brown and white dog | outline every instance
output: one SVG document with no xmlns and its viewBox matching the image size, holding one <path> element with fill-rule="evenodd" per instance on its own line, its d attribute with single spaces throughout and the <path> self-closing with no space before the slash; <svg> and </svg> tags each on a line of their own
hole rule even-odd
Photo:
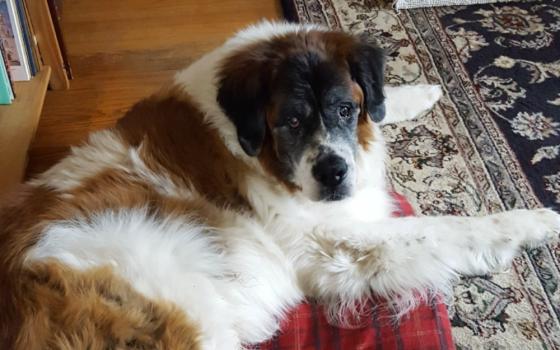
<svg viewBox="0 0 560 350">
<path fill-rule="evenodd" d="M 0 212 L 0 313 L 2 349 L 236 349 L 271 338 L 285 312 L 308 296 L 328 304 L 331 316 L 341 318 L 347 308 L 357 308 L 374 293 L 395 301 L 397 313 L 407 311 L 419 299 L 447 289 L 458 274 L 483 274 L 509 263 L 521 246 L 541 243 L 560 227 L 559 215 L 547 209 L 519 210 L 478 218 L 442 217 L 390 218 L 392 204 L 385 184 L 384 145 L 378 123 L 408 119 L 431 107 L 442 94 L 437 86 L 383 87 L 383 54 L 378 47 L 351 35 L 311 25 L 261 23 L 242 32 L 177 75 L 171 87 L 135 105 L 114 128 L 91 135 L 87 144 L 72 150 L 72 154 L 6 200 Z"/>
</svg>

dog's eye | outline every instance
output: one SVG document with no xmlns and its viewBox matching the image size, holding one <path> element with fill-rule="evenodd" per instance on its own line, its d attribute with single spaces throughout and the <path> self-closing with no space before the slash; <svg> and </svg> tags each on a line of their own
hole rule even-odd
<svg viewBox="0 0 560 350">
<path fill-rule="evenodd" d="M 350 107 L 345 105 L 339 107 L 339 111 L 338 112 L 340 117 L 345 119 L 350 117 L 352 116 L 352 112 Z"/>
<path fill-rule="evenodd" d="M 296 117 L 291 117 L 289 121 L 289 126 L 294 129 L 299 127 L 300 123 L 300 120 Z"/>
</svg>

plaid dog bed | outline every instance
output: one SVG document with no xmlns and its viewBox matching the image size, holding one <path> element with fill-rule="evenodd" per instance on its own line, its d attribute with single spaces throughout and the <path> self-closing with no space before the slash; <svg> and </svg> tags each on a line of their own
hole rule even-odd
<svg viewBox="0 0 560 350">
<path fill-rule="evenodd" d="M 329 324 L 320 306 L 313 303 L 302 304 L 292 311 L 284 322 L 281 332 L 271 340 L 253 348 L 260 350 L 332 350 L 377 349 L 382 350 L 403 349 L 426 350 L 455 349 L 451 334 L 451 328 L 446 308 L 442 303 L 435 302 L 431 305 L 422 305 L 401 319 L 398 324 L 391 323 L 389 313 L 383 307 L 379 308 L 364 322 L 360 328 L 344 329 L 333 326 Z M 412 208 L 406 199 L 400 195 L 394 194 L 398 209 L 393 215 L 398 216 L 405 216 L 414 214 Z"/>
</svg>

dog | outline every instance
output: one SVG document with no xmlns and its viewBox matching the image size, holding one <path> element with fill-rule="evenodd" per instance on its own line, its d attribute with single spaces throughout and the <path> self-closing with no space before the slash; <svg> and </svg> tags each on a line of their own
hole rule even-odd
<svg viewBox="0 0 560 350">
<path fill-rule="evenodd" d="M 394 87 L 384 86 L 384 53 L 376 44 L 359 37 L 313 25 L 266 22 L 247 28 L 176 75 L 170 84 L 157 93 L 133 106 L 113 128 L 92 134 L 88 141 L 46 172 L 28 182 L 5 199 L 0 214 L 0 298 L 2 342 L 4 349 L 104 349 L 108 348 L 177 349 L 237 349 L 269 339 L 276 333 L 286 312 L 309 296 L 326 305 L 329 316 L 343 320 L 348 310 L 357 312 L 374 294 L 391 300 L 395 314 L 403 314 L 422 300 L 449 289 L 456 276 L 483 274 L 508 265 L 522 246 L 535 246 L 553 238 L 560 225 L 560 216 L 549 209 L 518 210 L 481 217 L 391 217 L 393 205 L 385 180 L 385 148 L 379 125 L 413 118 L 430 109 L 442 95 L 439 86 L 422 85 Z"/>
</svg>

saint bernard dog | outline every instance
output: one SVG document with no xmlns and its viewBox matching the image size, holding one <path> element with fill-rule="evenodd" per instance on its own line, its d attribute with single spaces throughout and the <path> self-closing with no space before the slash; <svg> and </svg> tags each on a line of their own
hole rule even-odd
<svg viewBox="0 0 560 350">
<path fill-rule="evenodd" d="M 0 213 L 0 318 L 2 349 L 237 349 L 272 338 L 286 312 L 309 296 L 326 305 L 329 316 L 343 321 L 349 310 L 357 313 L 372 294 L 389 299 L 397 316 L 437 293 L 447 292 L 456 276 L 483 274 L 508 265 L 521 247 L 538 245 L 555 236 L 560 224 L 560 216 L 549 209 L 518 210 L 481 217 L 391 217 L 393 206 L 385 178 L 385 150 L 380 124 L 412 118 L 432 107 L 441 95 L 440 87 L 427 85 L 383 87 L 384 51 L 366 39 L 312 25 L 265 22 L 246 29 L 181 72 L 163 90 L 133 106 L 114 128 L 95 133 L 61 162 L 5 198 Z"/>
</svg>

